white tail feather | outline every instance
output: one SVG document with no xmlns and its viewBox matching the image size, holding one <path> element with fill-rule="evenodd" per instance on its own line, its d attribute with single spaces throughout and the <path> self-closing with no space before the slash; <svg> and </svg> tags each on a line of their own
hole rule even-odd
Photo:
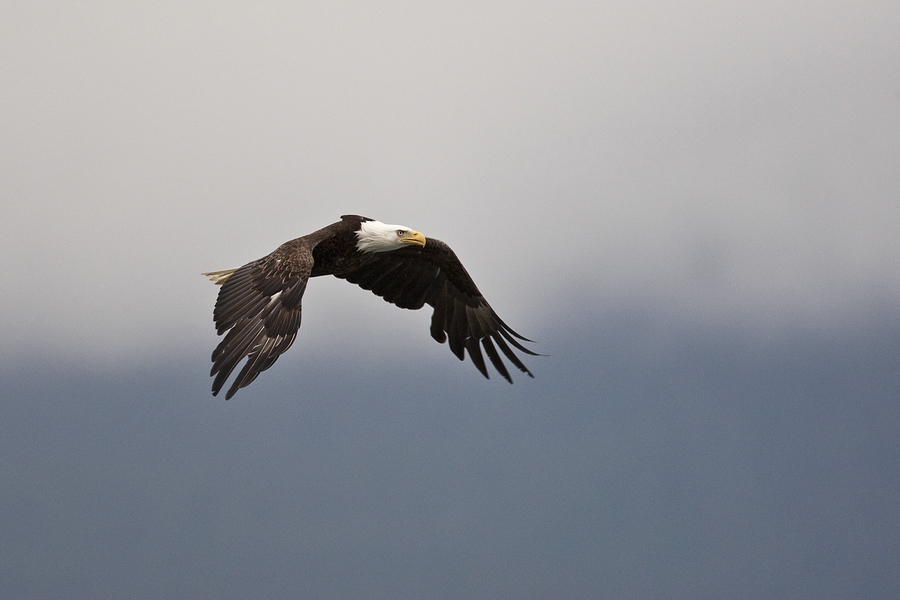
<svg viewBox="0 0 900 600">
<path fill-rule="evenodd" d="M 205 273 L 201 273 L 210 279 L 210 281 L 217 285 L 221 285 L 238 269 L 225 269 L 227 270 L 214 271 Z"/>
</svg>

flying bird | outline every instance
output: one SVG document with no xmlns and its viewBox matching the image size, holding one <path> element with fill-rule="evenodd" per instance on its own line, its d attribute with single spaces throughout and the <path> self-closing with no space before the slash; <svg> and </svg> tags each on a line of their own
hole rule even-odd
<svg viewBox="0 0 900 600">
<path fill-rule="evenodd" d="M 427 304 L 433 308 L 430 333 L 438 343 L 448 342 L 452 352 L 462 361 L 467 354 L 484 377 L 489 377 L 482 349 L 495 369 L 511 384 L 512 379 L 500 353 L 524 374 L 534 377 L 510 346 L 528 355 L 537 356 L 519 341 L 532 342 L 507 326 L 489 305 L 449 245 L 403 226 L 387 224 L 358 215 L 344 215 L 339 222 L 283 244 L 270 254 L 238 268 L 204 273 L 214 284 L 221 285 L 213 313 L 217 334 L 225 336 L 212 353 L 212 394 L 216 396 L 240 362 L 247 359 L 226 393 L 226 400 L 251 383 L 293 344 L 301 323 L 302 296 L 311 277 L 330 275 L 347 280 L 401 308 L 417 310 Z"/>
</svg>

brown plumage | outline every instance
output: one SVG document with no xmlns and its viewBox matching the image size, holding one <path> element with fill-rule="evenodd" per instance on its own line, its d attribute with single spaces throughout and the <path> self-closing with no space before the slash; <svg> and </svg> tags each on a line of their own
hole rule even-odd
<svg viewBox="0 0 900 600">
<path fill-rule="evenodd" d="M 462 361 L 466 353 L 484 377 L 489 377 L 482 349 L 495 369 L 511 384 L 512 379 L 501 358 L 501 353 L 522 372 L 534 377 L 509 346 L 529 355 L 536 355 L 517 340 L 530 341 L 509 328 L 494 312 L 452 250 L 444 243 L 403 227 L 385 224 L 355 215 L 346 215 L 338 222 L 305 236 L 286 242 L 269 255 L 236 269 L 206 273 L 215 283 L 221 284 L 213 315 L 218 335 L 226 334 L 212 354 L 213 395 L 218 394 L 228 378 L 242 360 L 247 360 L 225 395 L 227 400 L 272 365 L 293 343 L 301 323 L 302 297 L 310 277 L 334 275 L 372 292 L 400 308 L 419 309 L 427 304 L 434 308 L 430 335 L 441 344 L 447 341 L 452 352 Z"/>
</svg>

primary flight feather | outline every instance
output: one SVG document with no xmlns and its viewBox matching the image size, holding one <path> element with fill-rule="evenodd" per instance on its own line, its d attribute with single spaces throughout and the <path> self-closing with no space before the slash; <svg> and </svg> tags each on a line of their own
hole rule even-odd
<svg viewBox="0 0 900 600">
<path fill-rule="evenodd" d="M 512 381 L 501 354 L 523 373 L 533 376 L 510 346 L 528 355 L 536 355 L 519 341 L 531 342 L 506 325 L 491 308 L 453 251 L 444 243 L 403 226 L 386 224 L 358 215 L 343 215 L 340 221 L 305 236 L 284 243 L 269 255 L 238 268 L 204 273 L 214 284 L 221 285 L 213 315 L 218 335 L 226 334 L 212 354 L 212 394 L 216 396 L 241 361 L 246 361 L 226 393 L 227 400 L 271 366 L 293 343 L 301 323 L 302 297 L 310 277 L 330 275 L 346 280 L 372 292 L 400 308 L 421 309 L 426 303 L 433 308 L 431 336 L 440 343 L 448 342 L 451 351 L 462 361 L 467 353 L 479 372 L 489 378 L 484 355 L 507 381 Z"/>
</svg>

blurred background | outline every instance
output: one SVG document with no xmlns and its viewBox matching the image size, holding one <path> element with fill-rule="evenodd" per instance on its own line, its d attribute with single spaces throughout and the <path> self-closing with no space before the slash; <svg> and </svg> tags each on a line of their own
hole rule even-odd
<svg viewBox="0 0 900 600">
<path fill-rule="evenodd" d="M 0 327 L 0 597 L 295 598 L 897 597 L 900 587 L 900 7 L 891 2 L 563 2 L 514 3 L 307 2 L 81 3 L 5 2 L 0 9 Z M 450 243 L 500 316 L 545 355 L 526 361 L 537 378 L 485 379 L 428 337 L 429 313 L 401 311 L 343 281 L 316 278 L 304 297 L 304 325 L 292 350 L 230 402 L 210 397 L 209 355 L 218 341 L 210 318 L 217 290 L 199 272 L 239 266 L 348 213 L 404 225 Z"/>
</svg>

